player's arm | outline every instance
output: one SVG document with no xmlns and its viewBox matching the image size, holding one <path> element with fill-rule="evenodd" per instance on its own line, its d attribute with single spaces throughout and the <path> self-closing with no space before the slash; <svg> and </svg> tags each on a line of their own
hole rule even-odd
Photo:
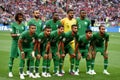
<svg viewBox="0 0 120 80">
<path fill-rule="evenodd" d="M 107 53 L 108 44 L 109 38 L 109 34 L 106 38 L 105 43 L 105 53 Z"/>
<path fill-rule="evenodd" d="M 48 54 L 48 58 L 51 59 L 52 59 L 51 47 L 50 42 L 49 40 L 46 46 L 46 51 Z"/>
<path fill-rule="evenodd" d="M 62 41 L 58 42 L 58 48 L 57 53 L 56 53 L 59 58 L 60 58 L 60 52 L 61 42 Z"/>
<path fill-rule="evenodd" d="M 75 54 L 79 53 L 78 52 L 78 48 L 79 44 L 80 43 L 76 42 L 75 49 Z"/>
<path fill-rule="evenodd" d="M 19 39 L 18 41 L 18 45 L 20 52 L 23 52 L 22 45 L 23 39 Z"/>
<path fill-rule="evenodd" d="M 15 27 L 11 24 L 11 29 L 10 30 L 11 34 L 11 38 L 12 36 L 13 38 L 18 36 L 20 35 L 15 32 L 16 31 Z"/>
<path fill-rule="evenodd" d="M 22 45 L 23 39 L 20 38 L 18 41 L 18 47 L 20 51 L 21 56 L 20 56 L 23 60 L 25 58 L 25 54 L 23 50 Z"/>
<path fill-rule="evenodd" d="M 63 26 L 64 24 L 64 19 L 61 19 L 60 21 Z"/>
<path fill-rule="evenodd" d="M 40 43 L 41 39 L 38 39 L 37 45 L 38 44 L 37 46 L 38 50 L 38 54 L 40 54 L 40 49 L 41 41 Z"/>
</svg>

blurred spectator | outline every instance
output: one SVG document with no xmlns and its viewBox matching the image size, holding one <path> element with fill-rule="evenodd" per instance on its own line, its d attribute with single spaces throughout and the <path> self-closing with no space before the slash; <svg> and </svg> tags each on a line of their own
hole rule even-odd
<svg viewBox="0 0 120 80">
<path fill-rule="evenodd" d="M 99 23 L 102 23 L 106 25 L 106 26 L 110 25 L 111 26 L 118 26 L 118 25 L 120 22 L 119 18 L 120 16 L 120 0 L 0 0 L 0 14 L 5 15 L 3 16 L 0 15 L 0 22 L 3 21 L 7 22 L 8 23 L 13 20 L 10 19 L 12 15 L 13 17 L 15 13 L 19 11 L 22 11 L 25 15 L 26 20 L 29 20 L 32 16 L 32 11 L 37 8 L 41 11 L 40 12 L 41 17 L 44 21 L 50 19 L 51 17 L 51 13 L 55 11 L 57 11 L 61 17 L 59 18 L 62 18 L 66 16 L 66 11 L 70 8 L 74 9 L 75 13 L 75 17 L 78 17 L 80 9 L 82 9 L 86 10 L 87 14 L 88 14 L 87 16 L 91 19 L 93 23 L 92 26 L 95 25 L 96 22 Z M 3 10 L 4 12 L 1 11 Z M 95 22 L 93 21 L 97 21 Z"/>
</svg>

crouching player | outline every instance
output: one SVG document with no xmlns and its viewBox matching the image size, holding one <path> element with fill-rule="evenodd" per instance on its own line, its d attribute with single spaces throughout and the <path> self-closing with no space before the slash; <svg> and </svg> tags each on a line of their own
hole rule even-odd
<svg viewBox="0 0 120 80">
<path fill-rule="evenodd" d="M 73 72 L 74 67 L 75 55 L 74 51 L 71 45 L 70 46 L 70 42 L 76 38 L 77 38 L 77 32 L 78 28 L 77 25 L 72 25 L 71 28 L 72 31 L 70 31 L 66 32 L 62 40 L 62 51 L 63 53 L 61 55 L 63 56 L 63 54 L 66 55 L 68 52 L 70 56 L 70 71 L 69 71 L 71 75 L 74 75 L 74 70 Z M 64 74 L 62 72 L 62 68 L 64 60 L 64 58 L 63 57 L 60 59 L 60 66 L 59 64 L 60 68 L 59 73 L 62 74 Z"/>
<path fill-rule="evenodd" d="M 75 50 L 76 56 L 75 69 L 75 75 L 79 75 L 78 71 L 79 67 L 79 63 L 81 59 L 81 57 L 85 58 L 86 60 L 87 72 L 85 73 L 90 74 L 91 74 L 90 70 L 91 71 L 90 69 L 91 65 L 91 52 L 92 46 L 90 46 L 90 42 L 92 38 L 92 31 L 88 29 L 87 31 L 86 29 L 86 34 L 82 36 L 79 37 L 77 41 L 76 39 L 76 45 Z"/>
<path fill-rule="evenodd" d="M 23 69 L 25 62 L 25 58 L 28 58 L 30 61 L 30 72 L 29 77 L 33 78 L 37 78 L 33 75 L 34 63 L 35 51 L 37 47 L 37 35 L 35 33 L 36 29 L 35 25 L 31 24 L 30 26 L 29 24 L 29 30 L 23 32 L 20 36 L 18 41 L 18 45 L 20 52 L 20 63 L 19 67 L 20 65 L 19 71 L 20 69 L 20 79 L 25 79 L 24 75 L 23 74 Z M 34 45 L 34 50 L 31 45 L 32 43 L 36 43 Z"/>
<path fill-rule="evenodd" d="M 60 48 L 62 39 L 64 35 L 64 26 L 60 25 L 59 25 L 57 30 L 51 32 L 51 44 L 52 56 L 54 64 L 54 74 L 58 76 L 62 76 L 62 75 L 58 73 L 59 64 L 60 58 Z"/>
<path fill-rule="evenodd" d="M 51 36 L 50 38 L 51 28 L 48 26 L 47 25 L 44 29 L 44 31 L 39 34 L 38 37 L 38 53 L 42 55 L 43 59 L 42 68 L 42 76 L 45 77 L 51 77 L 51 74 L 49 72 L 50 66 L 50 62 L 52 58 L 52 56 L 50 42 Z"/>
<path fill-rule="evenodd" d="M 109 36 L 105 31 L 105 27 L 102 25 L 100 25 L 99 28 L 99 32 L 98 32 L 94 34 L 93 33 L 93 38 L 92 42 L 94 47 L 93 49 L 94 49 L 92 53 L 92 64 L 91 62 L 92 66 L 91 64 L 92 70 L 92 74 L 96 74 L 96 72 L 94 70 L 94 63 L 97 51 L 98 52 L 102 53 L 100 54 L 103 55 L 104 61 L 104 69 L 103 73 L 107 75 L 111 74 L 107 71 L 108 63 L 108 54 L 107 50 L 109 38 Z"/>
</svg>

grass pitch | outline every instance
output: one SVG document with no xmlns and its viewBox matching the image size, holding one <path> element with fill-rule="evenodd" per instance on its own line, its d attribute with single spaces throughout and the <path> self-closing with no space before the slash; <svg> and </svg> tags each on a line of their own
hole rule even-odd
<svg viewBox="0 0 120 80">
<path fill-rule="evenodd" d="M 120 33 L 108 33 L 110 34 L 110 38 L 108 50 L 109 54 L 109 63 L 108 70 L 110 73 L 109 77 L 108 75 L 105 75 L 101 72 L 103 72 L 103 57 L 99 54 L 101 53 L 97 53 L 97 55 L 95 63 L 95 70 L 97 74 L 92 76 L 93 75 L 87 75 L 86 72 L 86 66 L 85 62 L 86 63 L 84 59 L 83 58 L 80 62 L 80 68 L 79 66 L 80 71 L 80 75 L 78 76 L 72 76 L 68 73 L 69 69 L 69 58 L 68 56 L 65 58 L 64 69 L 66 73 L 65 74 L 63 77 L 52 76 L 51 78 L 46 78 L 42 77 L 39 79 L 32 79 L 27 76 L 26 77 L 25 76 L 26 80 L 30 79 L 28 80 L 47 80 L 45 79 L 50 80 L 120 80 L 120 52 L 119 54 L 120 48 Z M 8 69 L 9 55 L 10 51 L 11 41 L 10 33 L 8 32 L 0 31 L 0 80 L 19 80 L 19 58 L 15 59 L 13 68 L 13 72 L 14 76 L 13 78 L 9 78 L 8 75 Z M 52 74 L 53 68 L 53 63 L 51 63 L 50 73 L 51 72 Z M 41 75 L 41 64 L 40 66 L 40 70 L 39 71 Z M 42 64 L 42 59 L 41 62 Z"/>
</svg>

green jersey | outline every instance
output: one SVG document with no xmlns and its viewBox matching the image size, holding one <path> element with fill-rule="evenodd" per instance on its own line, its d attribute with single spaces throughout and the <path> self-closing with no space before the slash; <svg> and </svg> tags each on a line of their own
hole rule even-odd
<svg viewBox="0 0 120 80">
<path fill-rule="evenodd" d="M 77 39 L 78 35 L 76 33 L 73 37 L 72 32 L 73 31 L 69 31 L 67 32 L 66 32 L 62 40 L 63 41 L 65 45 L 69 44 L 72 40 Z"/>
<path fill-rule="evenodd" d="M 52 30 L 53 32 L 53 30 L 57 30 L 58 26 L 62 24 L 61 23 L 60 20 L 59 20 L 55 22 L 54 23 L 53 19 L 49 19 L 51 20 L 46 21 L 45 26 L 50 26 Z"/>
<path fill-rule="evenodd" d="M 59 30 L 54 30 L 56 31 L 52 31 L 51 34 L 51 46 L 57 45 L 60 40 L 62 40 L 62 39 L 64 35 L 64 33 L 60 34 L 59 36 L 58 31 Z"/>
<path fill-rule="evenodd" d="M 22 39 L 23 40 L 22 47 L 24 49 L 28 48 L 32 48 L 34 46 L 31 44 L 35 43 L 35 41 L 38 37 L 36 33 L 34 33 L 31 37 L 30 32 L 28 29 L 27 31 L 25 31 L 20 35 L 19 39 Z"/>
<path fill-rule="evenodd" d="M 102 37 L 98 31 L 97 33 L 93 34 L 93 42 L 96 47 L 104 47 L 104 41 L 109 41 L 109 36 L 106 32 Z"/>
<path fill-rule="evenodd" d="M 36 26 L 36 33 L 39 34 L 42 30 L 42 20 L 38 19 L 39 20 L 35 20 L 33 17 L 28 23 L 28 25 L 33 24 Z"/>
<path fill-rule="evenodd" d="M 49 36 L 45 36 L 44 32 L 41 32 L 38 36 L 38 41 L 40 42 L 40 46 L 41 45 L 44 47 L 46 47 L 47 43 L 50 41 L 51 37 Z"/>
<path fill-rule="evenodd" d="M 11 30 L 11 34 L 21 34 L 24 30 L 25 32 L 25 25 L 23 23 L 19 24 L 17 22 L 13 22 L 13 24 L 12 22 L 10 26 L 11 28 L 10 32 Z M 15 37 L 11 37 L 15 40 L 18 40 L 19 38 L 19 36 Z"/>
<path fill-rule="evenodd" d="M 83 49 L 81 50 L 85 49 L 88 49 L 89 46 L 92 38 L 88 39 L 87 40 L 86 35 L 83 35 L 79 37 L 77 41 L 79 45 L 80 46 L 78 46 L 80 50 Z"/>
<path fill-rule="evenodd" d="M 90 20 L 86 18 L 83 20 L 82 21 L 79 17 L 77 18 L 76 19 L 78 27 L 78 35 L 82 35 L 86 33 L 84 32 L 88 29 L 89 29 L 90 24 L 91 24 Z"/>
</svg>

